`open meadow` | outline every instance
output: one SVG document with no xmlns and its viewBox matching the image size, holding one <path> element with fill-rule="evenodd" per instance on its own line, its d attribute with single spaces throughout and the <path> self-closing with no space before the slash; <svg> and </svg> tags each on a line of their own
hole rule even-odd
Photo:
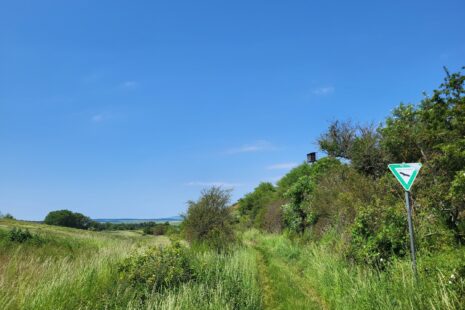
<svg viewBox="0 0 465 310">
<path fill-rule="evenodd" d="M 162 290 L 147 290 L 149 286 L 143 287 L 135 285 L 126 280 L 120 269 L 124 259 L 133 254 L 169 245 L 171 240 L 164 236 L 145 236 L 139 231 L 96 232 L 2 219 L 0 223 L 0 309 L 190 309 L 198 307 L 205 309 L 259 309 L 261 304 L 260 293 L 256 280 L 255 257 L 250 249 L 239 248 L 229 254 L 220 254 L 210 251 L 203 251 L 195 254 L 197 273 L 196 278 Z M 13 228 L 27 230 L 33 236 L 23 241 L 11 241 L 11 232 Z M 153 268 L 151 276 L 158 277 L 157 270 Z"/>
<path fill-rule="evenodd" d="M 349 264 L 337 255 L 339 242 L 334 236 L 320 243 L 302 244 L 283 235 L 264 234 L 255 229 L 241 233 L 241 243 L 221 253 L 203 248 L 188 248 L 185 242 L 171 241 L 168 237 L 144 235 L 138 231 L 95 232 L 3 219 L 0 223 L 0 309 L 395 309 L 463 309 L 458 283 L 449 284 L 449 270 L 446 265 L 428 274 L 423 273 L 417 281 L 413 280 L 408 259 L 394 261 L 388 272 Z M 32 237 L 22 241 L 11 241 L 11 232 L 13 227 L 28 231 Z M 464 252 L 449 256 L 459 260 L 465 259 Z M 428 260 L 420 260 L 420 266 L 428 264 Z M 157 247 L 168 249 L 164 252 L 158 252 Z"/>
</svg>

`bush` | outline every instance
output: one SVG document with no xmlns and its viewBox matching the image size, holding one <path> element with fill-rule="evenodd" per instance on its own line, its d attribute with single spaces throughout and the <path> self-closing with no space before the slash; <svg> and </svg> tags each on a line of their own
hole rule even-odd
<svg viewBox="0 0 465 310">
<path fill-rule="evenodd" d="M 22 230 L 24 229 L 14 227 L 8 232 L 7 236 L 8 240 L 12 242 L 21 243 L 27 243 L 25 242 L 31 243 L 36 245 L 40 245 L 45 241 L 41 237 L 36 234 L 31 234 L 28 229 Z"/>
<path fill-rule="evenodd" d="M 0 218 L 8 219 L 11 220 L 15 220 L 15 218 L 10 214 L 8 213 L 3 216 L 0 216 Z"/>
<path fill-rule="evenodd" d="M 405 212 L 402 204 L 391 206 L 381 205 L 379 201 L 372 205 L 360 208 L 352 228 L 352 236 L 350 250 L 350 256 L 356 260 L 380 267 L 383 267 L 388 260 L 393 256 L 401 257 L 408 253 L 408 236 Z"/>
<path fill-rule="evenodd" d="M 259 215 L 260 223 L 260 228 L 268 232 L 273 233 L 278 233 L 282 231 L 283 222 L 283 218 L 281 206 L 285 203 L 281 200 L 278 200 L 272 203 L 271 203 L 266 207 L 263 210 Z"/>
<path fill-rule="evenodd" d="M 217 249 L 223 249 L 229 246 L 235 239 L 232 226 L 233 218 L 228 207 L 230 200 L 230 191 L 217 187 L 212 187 L 202 191 L 201 196 L 196 202 L 192 201 L 188 202 L 189 206 L 183 225 L 186 238 L 190 243 L 201 243 Z"/>
<path fill-rule="evenodd" d="M 8 237 L 10 241 L 14 242 L 23 243 L 33 238 L 33 236 L 27 229 L 25 230 L 19 229 L 15 227 L 9 231 Z"/>
<path fill-rule="evenodd" d="M 162 224 L 156 224 L 152 226 L 147 226 L 143 228 L 143 233 L 147 235 L 156 235 L 154 236 L 168 235 L 173 233 L 174 229 L 169 223 L 170 222 L 166 222 Z"/>
<path fill-rule="evenodd" d="M 272 184 L 267 182 L 261 182 L 259 186 L 255 188 L 253 192 L 247 194 L 242 198 L 238 202 L 238 209 L 241 216 L 247 216 L 249 224 L 248 226 L 255 222 L 255 226 L 260 226 L 264 210 L 276 197 L 276 190 Z"/>
<path fill-rule="evenodd" d="M 51 225 L 68 227 L 82 229 L 88 229 L 92 227 L 94 222 L 88 217 L 80 213 L 75 213 L 68 210 L 60 210 L 54 211 L 48 213 L 48 214 L 44 220 L 45 224 Z"/>
<path fill-rule="evenodd" d="M 160 291 L 178 286 L 194 278 L 194 271 L 193 266 L 188 249 L 177 242 L 169 246 L 156 248 L 147 248 L 144 252 L 134 254 L 124 260 L 119 267 L 119 271 L 122 278 L 128 281 L 131 285 L 142 289 L 149 293 Z"/>
<path fill-rule="evenodd" d="M 282 206 L 282 211 L 284 223 L 291 232 L 302 234 L 305 230 L 307 228 L 315 224 L 322 213 L 319 209 L 317 205 L 312 202 L 316 186 L 319 184 L 320 179 L 331 171 L 336 170 L 340 172 L 341 164 L 336 158 L 324 158 L 309 166 L 307 175 L 304 175 L 295 180 L 288 188 L 288 190 L 284 193 L 284 197 L 288 200 L 288 203 Z"/>
</svg>

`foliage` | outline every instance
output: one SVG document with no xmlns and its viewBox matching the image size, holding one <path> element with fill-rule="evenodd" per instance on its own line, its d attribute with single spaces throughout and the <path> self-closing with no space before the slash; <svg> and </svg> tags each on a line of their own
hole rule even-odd
<svg viewBox="0 0 465 310">
<path fill-rule="evenodd" d="M 320 148 L 332 157 L 336 157 L 349 160 L 352 166 L 358 171 L 368 176 L 378 177 L 382 175 L 386 172 L 386 167 L 387 163 L 385 157 L 384 151 L 381 146 L 381 139 L 380 128 L 377 128 L 372 124 L 366 126 L 354 125 L 349 121 L 346 122 L 336 121 L 330 124 L 328 131 L 321 136 L 318 141 Z"/>
<path fill-rule="evenodd" d="M 233 220 L 228 205 L 230 202 L 230 191 L 217 187 L 212 187 L 202 191 L 201 196 L 197 201 L 188 201 L 188 210 L 183 225 L 186 238 L 190 243 L 201 243 L 219 249 L 225 248 L 234 241 L 234 233 L 232 225 Z"/>
<path fill-rule="evenodd" d="M 425 207 L 441 212 L 448 225 L 455 231 L 458 238 L 464 237 L 464 220 L 463 214 L 465 207 L 462 200 L 452 193 L 461 179 L 456 179 L 465 166 L 465 76 L 459 73 L 450 74 L 446 69 L 446 78 L 437 90 L 434 90 L 432 96 L 426 96 L 418 106 L 410 105 L 406 106 L 402 105 L 395 110 L 392 117 L 388 118 L 385 128 L 381 129 L 382 137 L 382 144 L 389 159 L 395 161 L 419 161 L 423 162 L 421 181 L 419 193 L 424 199 Z"/>
<path fill-rule="evenodd" d="M 8 237 L 10 241 L 14 242 L 23 243 L 33 238 L 33 235 L 27 229 L 23 230 L 20 228 L 13 227 L 9 232 Z"/>
<path fill-rule="evenodd" d="M 278 193 L 282 196 L 300 177 L 311 174 L 310 173 L 310 165 L 309 165 L 305 162 L 300 165 L 294 168 L 277 182 L 277 189 Z"/>
<path fill-rule="evenodd" d="M 455 177 L 452 182 L 449 192 L 448 197 L 453 205 L 459 210 L 457 215 L 455 224 L 457 229 L 462 235 L 465 234 L 465 169 L 457 172 Z"/>
<path fill-rule="evenodd" d="M 169 246 L 145 249 L 142 253 L 136 253 L 125 259 L 119 266 L 119 271 L 122 278 L 127 280 L 132 285 L 147 291 L 149 293 L 171 288 L 178 286 L 194 278 L 194 271 L 187 248 L 179 243 L 175 243 Z"/>
<path fill-rule="evenodd" d="M 59 210 L 55 211 L 49 212 L 45 219 L 44 218 L 44 223 L 51 225 L 61 226 L 82 229 L 87 229 L 92 226 L 93 222 L 90 218 L 80 213 L 75 213 L 68 210 Z"/>
<path fill-rule="evenodd" d="M 419 162 L 423 164 L 421 173 L 413 190 L 419 217 L 424 221 L 416 223 L 421 233 L 419 240 L 426 249 L 440 248 L 432 243 L 442 241 L 450 244 L 447 232 L 442 231 L 445 223 L 459 241 L 465 240 L 465 225 L 464 180 L 463 173 L 465 165 L 465 76 L 459 72 L 452 74 L 446 71 L 446 78 L 437 90 L 434 90 L 432 96 L 426 96 L 418 105 L 406 104 L 399 105 L 386 120 L 385 126 L 362 126 L 340 121 L 333 122 L 319 140 L 320 147 L 332 157 L 339 157 L 346 160 L 351 168 L 361 175 L 356 177 L 353 172 L 341 171 L 332 175 L 334 182 L 324 178 L 314 187 L 315 194 L 306 209 L 321 209 L 324 204 L 327 210 L 336 209 L 342 216 L 332 217 L 321 217 L 333 226 L 338 226 L 342 232 L 352 225 L 359 212 L 371 211 L 366 209 L 374 208 L 376 199 L 387 209 L 392 208 L 402 197 L 398 184 L 386 184 L 386 178 L 392 178 L 386 168 L 389 162 Z M 388 223 L 382 223 L 373 234 L 377 235 L 389 227 Z M 367 189 L 372 198 L 365 199 L 359 188 Z M 344 180 L 348 175 L 355 184 L 352 189 Z M 338 189 L 333 191 L 328 187 L 330 183 Z M 370 178 L 364 181 L 363 176 Z M 354 208 L 358 204 L 360 208 Z M 359 219 L 363 217 L 361 213 Z"/>
<path fill-rule="evenodd" d="M 165 235 L 169 235 L 173 234 L 176 230 L 176 226 L 168 224 L 170 223 L 168 222 L 162 223 L 158 223 L 148 222 L 154 224 L 141 226 L 143 227 L 143 233 L 145 234 L 158 236 Z"/>
<path fill-rule="evenodd" d="M 156 309 L 241 309 L 249 310 L 262 309 L 262 292 L 258 278 L 258 271 L 255 251 L 250 248 L 235 247 L 232 251 L 219 253 L 215 251 L 191 251 L 192 259 L 196 261 L 195 268 L 195 272 L 196 276 L 195 281 L 190 281 L 181 285 L 175 289 L 166 290 L 162 293 L 154 294 L 150 296 L 140 304 L 130 303 L 129 308 Z"/>
<path fill-rule="evenodd" d="M 278 233 L 282 231 L 283 223 L 283 215 L 281 206 L 284 204 L 284 201 L 279 199 L 274 201 L 270 203 L 263 209 L 261 211 L 258 216 L 259 223 L 259 227 L 267 232 L 274 233 Z"/>
<path fill-rule="evenodd" d="M 311 203 L 315 187 L 320 179 L 331 170 L 335 169 L 341 165 L 339 161 L 333 158 L 323 158 L 312 165 L 308 167 L 308 174 L 302 176 L 293 183 L 284 194 L 284 196 L 288 202 L 282 206 L 284 223 L 290 231 L 298 233 L 303 233 L 306 228 L 316 223 L 316 222 L 321 213 Z"/>
<path fill-rule="evenodd" d="M 13 227 L 8 233 L 8 240 L 14 243 L 21 243 L 19 244 L 27 243 L 31 245 L 39 246 L 44 244 L 47 240 L 44 238 L 38 235 L 39 234 L 32 233 L 27 229 L 23 229 L 15 227 Z"/>
<path fill-rule="evenodd" d="M 375 266 L 382 267 L 393 257 L 403 257 L 408 251 L 408 232 L 402 203 L 394 206 L 383 205 L 380 201 L 375 201 L 373 205 L 369 205 L 363 206 L 359 209 L 352 228 L 351 240 L 349 254 L 353 258 L 360 262 L 364 262 Z"/>
<path fill-rule="evenodd" d="M 310 224 L 307 220 L 307 215 L 309 214 L 309 210 L 308 200 L 313 190 L 314 184 L 313 179 L 309 176 L 302 176 L 294 183 L 286 193 L 285 196 L 290 201 L 282 207 L 283 211 L 283 215 L 284 221 L 287 226 L 290 230 L 298 233 L 302 233 L 307 225 Z"/>
<path fill-rule="evenodd" d="M 333 157 L 347 158 L 351 158 L 351 149 L 353 144 L 356 137 L 357 131 L 356 127 L 350 121 L 342 122 L 337 120 L 331 123 L 329 127 L 327 132 L 322 135 L 318 141 L 320 148 L 325 151 L 329 155 Z"/>
<path fill-rule="evenodd" d="M 9 213 L 4 214 L 6 215 L 2 215 L 0 212 L 0 218 L 11 220 L 15 220 L 15 218 Z"/>
<path fill-rule="evenodd" d="M 256 227 L 262 227 L 264 224 L 264 218 L 266 213 L 269 212 L 269 208 L 273 201 L 275 201 L 277 196 L 275 187 L 270 183 L 266 182 L 262 182 L 255 188 L 253 192 L 247 194 L 242 198 L 238 202 L 238 208 L 239 214 L 242 218 L 247 227 L 255 226 Z"/>
<path fill-rule="evenodd" d="M 255 218 L 260 209 L 264 207 L 274 198 L 274 194 L 276 191 L 274 187 L 271 183 L 265 182 L 261 182 L 259 186 L 255 188 L 253 192 L 247 194 L 239 200 L 239 211 L 241 215 L 249 215 L 253 218 Z"/>
</svg>

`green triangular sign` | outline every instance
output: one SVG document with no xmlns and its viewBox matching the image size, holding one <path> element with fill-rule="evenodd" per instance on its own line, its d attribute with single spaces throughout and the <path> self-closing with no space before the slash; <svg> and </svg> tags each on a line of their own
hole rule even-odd
<svg viewBox="0 0 465 310">
<path fill-rule="evenodd" d="M 387 165 L 396 178 L 400 183 L 406 191 L 409 191 L 421 167 L 421 163 L 404 163 L 400 164 L 393 164 Z"/>
</svg>

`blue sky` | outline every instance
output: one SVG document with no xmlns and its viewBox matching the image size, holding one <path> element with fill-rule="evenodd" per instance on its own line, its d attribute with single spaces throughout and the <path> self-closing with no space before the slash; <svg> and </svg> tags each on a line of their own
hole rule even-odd
<svg viewBox="0 0 465 310">
<path fill-rule="evenodd" d="M 23 219 L 40 220 L 51 210 L 67 208 L 96 218 L 105 217 L 149 218 L 176 215 L 186 210 L 186 200 L 197 198 L 201 188 L 214 184 L 234 187 L 234 200 L 252 189 L 261 181 L 275 181 L 294 165 L 303 161 L 307 152 L 316 149 L 315 140 L 333 119 L 345 119 L 363 122 L 381 122 L 399 102 L 419 102 L 423 91 L 429 92 L 440 84 L 444 75 L 442 65 L 454 72 L 465 64 L 465 1 L 133 1 L 15 1 L 0 2 L 0 211 Z"/>
</svg>

